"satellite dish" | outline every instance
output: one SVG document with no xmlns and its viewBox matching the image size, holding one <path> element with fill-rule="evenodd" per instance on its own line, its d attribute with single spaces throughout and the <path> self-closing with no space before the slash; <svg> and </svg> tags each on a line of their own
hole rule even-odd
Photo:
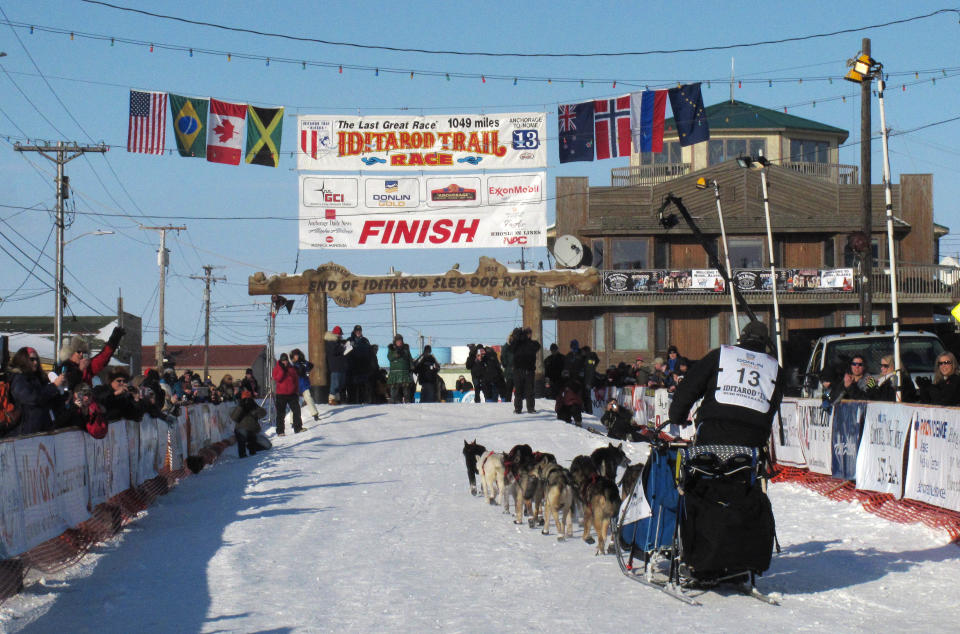
<svg viewBox="0 0 960 634">
<path fill-rule="evenodd" d="M 576 268 L 583 260 L 585 251 L 583 246 L 579 240 L 573 235 L 566 234 L 559 237 L 556 241 L 553 250 L 553 254 L 559 266 L 566 268 Z"/>
</svg>

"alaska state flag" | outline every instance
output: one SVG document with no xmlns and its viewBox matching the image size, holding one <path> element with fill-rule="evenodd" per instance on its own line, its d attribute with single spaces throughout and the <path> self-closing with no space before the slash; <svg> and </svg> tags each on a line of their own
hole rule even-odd
<svg viewBox="0 0 960 634">
<path fill-rule="evenodd" d="M 597 160 L 623 156 L 630 156 L 631 141 L 630 124 L 630 95 L 624 95 L 613 99 L 594 100 L 594 111 L 596 154 Z"/>
<path fill-rule="evenodd" d="M 208 100 L 182 96 L 171 93 L 169 94 L 170 108 L 179 156 L 206 158 Z"/>
<path fill-rule="evenodd" d="M 594 155 L 594 101 L 590 101 L 577 104 L 567 104 L 558 106 L 559 148 L 559 163 L 582 161 L 593 161 Z"/>
<path fill-rule="evenodd" d="M 663 151 L 663 140 L 665 113 L 665 107 L 667 99 L 667 90 L 658 90 L 631 93 L 631 126 L 634 149 L 637 153 L 646 152 L 659 153 Z"/>
<path fill-rule="evenodd" d="M 703 104 L 700 82 L 669 89 L 669 96 L 679 137 L 680 146 L 687 146 L 710 139 L 709 127 Z"/>
</svg>

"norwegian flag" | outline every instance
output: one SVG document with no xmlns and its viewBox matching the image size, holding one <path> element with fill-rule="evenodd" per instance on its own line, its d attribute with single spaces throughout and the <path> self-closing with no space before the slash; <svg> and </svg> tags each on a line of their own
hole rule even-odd
<svg viewBox="0 0 960 634">
<path fill-rule="evenodd" d="M 594 101 L 594 116 L 596 151 L 597 160 L 614 157 L 629 156 L 631 147 L 630 108 L 630 95 L 625 95 L 614 99 Z"/>
</svg>

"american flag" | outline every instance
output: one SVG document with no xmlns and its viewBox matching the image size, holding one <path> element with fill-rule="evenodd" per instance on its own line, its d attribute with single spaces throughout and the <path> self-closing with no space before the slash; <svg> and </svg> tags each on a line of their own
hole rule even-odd
<svg viewBox="0 0 960 634">
<path fill-rule="evenodd" d="M 160 92 L 150 92 L 130 90 L 130 110 L 128 130 L 128 152 L 163 154 L 165 141 L 165 130 L 167 103 L 167 94 Z"/>
</svg>

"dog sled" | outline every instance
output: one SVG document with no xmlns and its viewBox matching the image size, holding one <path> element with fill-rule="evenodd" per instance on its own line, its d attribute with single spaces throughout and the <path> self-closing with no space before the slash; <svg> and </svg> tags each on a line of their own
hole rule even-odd
<svg viewBox="0 0 960 634">
<path fill-rule="evenodd" d="M 759 482 L 765 458 L 757 448 L 722 445 L 697 445 L 662 434 L 658 431 L 650 435 L 651 452 L 641 477 L 621 508 L 614 539 L 619 565 L 627 577 L 660 590 L 690 605 L 700 605 L 696 595 L 724 585 L 772 605 L 779 602 L 756 589 L 755 577 L 768 569 L 775 541 L 774 520 L 770 503 Z"/>
</svg>

